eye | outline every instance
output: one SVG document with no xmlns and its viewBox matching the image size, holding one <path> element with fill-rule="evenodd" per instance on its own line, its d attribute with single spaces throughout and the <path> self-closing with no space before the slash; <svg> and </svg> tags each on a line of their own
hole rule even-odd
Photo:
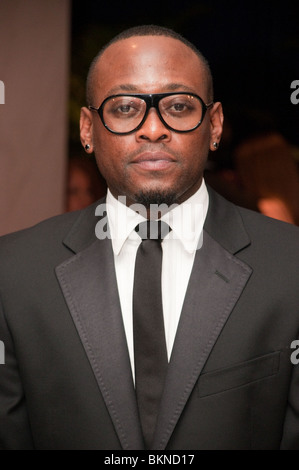
<svg viewBox="0 0 299 470">
<path fill-rule="evenodd" d="M 105 114 L 110 116 L 116 119 L 127 118 L 134 118 L 140 114 L 142 106 L 142 101 L 138 100 L 127 97 L 123 97 L 114 99 L 107 102 L 104 110 Z"/>
<path fill-rule="evenodd" d="M 110 112 L 114 114 L 121 114 L 125 115 L 127 114 L 131 114 L 137 111 L 138 111 L 136 107 L 133 103 L 114 103 L 112 107 L 110 108 Z"/>
<path fill-rule="evenodd" d="M 186 110 L 187 106 L 186 103 L 174 103 L 171 108 L 173 108 L 173 110 L 181 112 L 182 111 Z"/>
<path fill-rule="evenodd" d="M 190 113 L 194 110 L 194 108 L 190 102 L 184 101 L 176 101 L 178 102 L 173 102 L 168 104 L 164 109 L 164 112 L 168 114 L 176 115 L 176 116 L 189 114 Z"/>
<path fill-rule="evenodd" d="M 191 97 L 183 95 L 175 95 L 177 96 L 168 97 L 162 100 L 160 104 L 160 110 L 163 114 L 175 117 L 185 117 L 189 115 L 195 111 L 197 102 Z"/>
<path fill-rule="evenodd" d="M 122 105 L 115 109 L 117 110 L 114 111 L 122 112 L 120 113 L 126 114 L 130 113 L 131 110 L 134 110 L 134 108 L 128 104 L 124 105 Z"/>
</svg>

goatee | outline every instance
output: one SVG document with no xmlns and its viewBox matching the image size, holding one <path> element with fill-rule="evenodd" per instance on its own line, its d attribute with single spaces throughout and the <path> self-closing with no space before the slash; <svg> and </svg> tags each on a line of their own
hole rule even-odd
<svg viewBox="0 0 299 470">
<path fill-rule="evenodd" d="M 151 204 L 152 205 L 161 205 L 163 204 L 169 206 L 176 203 L 177 199 L 177 194 L 175 193 L 166 192 L 158 191 L 140 191 L 139 193 L 135 194 L 135 201 L 140 204 L 144 206 L 146 209 L 150 209 Z"/>
</svg>

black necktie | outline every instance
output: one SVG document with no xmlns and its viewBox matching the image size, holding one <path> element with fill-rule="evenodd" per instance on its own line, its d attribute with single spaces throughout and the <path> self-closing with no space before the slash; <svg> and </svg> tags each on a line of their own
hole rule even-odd
<svg viewBox="0 0 299 470">
<path fill-rule="evenodd" d="M 142 239 L 136 255 L 133 296 L 133 321 L 135 376 L 135 386 L 139 412 L 146 448 L 150 449 L 155 429 L 168 361 L 165 337 L 162 301 L 161 281 L 162 253 L 161 241 L 170 230 L 168 225 L 161 221 L 155 222 L 148 221 L 140 224 L 135 229 Z"/>
</svg>

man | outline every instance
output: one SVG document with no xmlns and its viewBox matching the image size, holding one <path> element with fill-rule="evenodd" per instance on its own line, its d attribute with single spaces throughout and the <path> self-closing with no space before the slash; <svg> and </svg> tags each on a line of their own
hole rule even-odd
<svg viewBox="0 0 299 470">
<path fill-rule="evenodd" d="M 299 449 L 299 379 L 296 349 L 299 326 L 298 253 L 298 230 L 292 226 L 232 205 L 204 185 L 203 174 L 208 152 L 216 150 L 221 138 L 223 116 L 221 104 L 213 101 L 211 76 L 207 62 L 193 46 L 175 33 L 162 27 L 148 26 L 127 30 L 106 47 L 92 64 L 87 83 L 88 106 L 82 109 L 80 124 L 82 143 L 87 152 L 94 152 L 109 189 L 106 202 L 44 222 L 30 229 L 4 237 L 1 241 L 0 293 L 1 297 L 0 337 L 5 345 L 5 364 L 0 366 L 0 446 L 5 449 L 167 449 Z M 148 340 L 135 337 L 136 310 L 142 310 L 142 293 L 135 302 L 135 289 L 138 284 L 137 263 L 142 237 L 134 229 L 141 221 L 160 217 L 172 230 L 156 245 L 163 250 L 162 280 L 163 326 L 154 330 L 162 342 L 168 363 L 162 374 L 154 404 L 155 416 L 143 404 L 139 391 L 149 395 L 156 386 L 151 380 L 140 386 L 140 377 L 147 367 L 138 369 L 139 349 Z M 149 281 L 144 272 L 144 310 L 151 297 L 156 301 L 159 295 L 149 290 L 156 280 Z M 152 360 L 160 346 L 154 337 L 155 346 L 145 359 Z M 157 306 L 146 320 L 150 328 Z M 156 214 L 151 211 L 155 204 L 160 206 Z"/>
</svg>

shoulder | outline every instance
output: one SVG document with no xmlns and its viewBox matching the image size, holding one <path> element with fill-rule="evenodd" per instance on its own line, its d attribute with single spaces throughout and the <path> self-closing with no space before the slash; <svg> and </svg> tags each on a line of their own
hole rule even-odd
<svg viewBox="0 0 299 470">
<path fill-rule="evenodd" d="M 37 266 L 43 263 L 58 263 L 71 255 L 73 250 L 64 242 L 70 235 L 75 234 L 78 240 L 79 245 L 83 247 L 95 239 L 95 227 L 96 221 L 95 210 L 100 201 L 85 209 L 56 216 L 43 221 L 31 227 L 0 237 L 0 269 L 9 269 L 13 267 L 24 265 L 29 266 Z"/>
<path fill-rule="evenodd" d="M 240 216 L 247 231 L 254 236 L 266 234 L 270 232 L 277 236 L 284 235 L 293 239 L 299 243 L 299 227 L 295 226 L 295 225 L 271 218 L 256 211 L 244 208 L 245 207 L 238 206 L 226 199 L 209 187 L 209 193 L 210 203 L 212 207 L 212 215 L 223 222 L 224 224 L 225 220 L 228 224 L 232 219 L 232 217 L 236 218 Z"/>
<path fill-rule="evenodd" d="M 214 191 L 209 188 L 210 204 L 209 210 L 208 229 L 209 233 L 220 241 L 229 251 L 232 246 L 236 246 L 235 240 L 242 238 L 243 242 L 243 247 L 247 245 L 246 253 L 250 253 L 256 260 L 260 257 L 262 261 L 268 258 L 287 259 L 298 266 L 299 248 L 299 227 L 294 225 L 271 218 L 254 211 L 238 206 L 228 201 Z"/>
<path fill-rule="evenodd" d="M 295 226 L 295 225 L 271 218 L 260 213 L 237 206 L 239 212 L 250 238 L 252 242 L 257 241 L 263 242 L 266 245 L 278 247 L 283 247 L 287 248 L 287 246 L 294 248 L 297 247 L 299 252 L 299 227 Z"/>
<path fill-rule="evenodd" d="M 299 256 L 299 227 L 289 223 L 283 222 L 243 208 L 237 207 L 251 242 L 246 252 L 240 256 L 250 257 L 256 264 L 262 264 L 265 269 L 270 269 L 280 273 L 279 278 L 283 272 L 287 279 L 293 272 L 293 277 L 292 282 L 298 282 Z"/>
<path fill-rule="evenodd" d="M 0 252 L 9 248 L 9 247 L 16 248 L 19 246 L 24 248 L 28 245 L 33 247 L 33 244 L 44 244 L 54 239 L 61 240 L 74 223 L 79 216 L 81 211 L 77 211 L 55 216 L 40 222 L 34 226 L 17 231 L 0 237 Z"/>
</svg>

